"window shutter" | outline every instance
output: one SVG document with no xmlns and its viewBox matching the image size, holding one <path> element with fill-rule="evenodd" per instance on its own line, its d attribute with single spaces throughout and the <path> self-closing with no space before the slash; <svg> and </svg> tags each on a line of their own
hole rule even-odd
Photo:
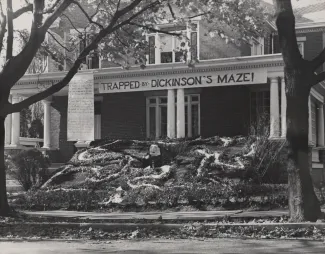
<svg viewBox="0 0 325 254">
<path fill-rule="evenodd" d="M 155 36 L 150 36 L 149 39 L 149 64 L 155 64 Z"/>
<path fill-rule="evenodd" d="M 197 46 L 197 32 L 191 32 L 191 41 L 190 39 L 191 47 L 191 59 L 196 60 L 198 56 L 197 51 L 198 51 Z"/>
</svg>

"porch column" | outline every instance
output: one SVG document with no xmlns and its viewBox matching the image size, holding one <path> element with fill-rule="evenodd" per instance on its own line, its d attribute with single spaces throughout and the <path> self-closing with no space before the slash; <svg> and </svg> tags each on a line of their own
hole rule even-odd
<svg viewBox="0 0 325 254">
<path fill-rule="evenodd" d="M 47 99 L 42 101 L 44 106 L 44 137 L 43 148 L 47 149 L 51 148 L 51 127 L 51 99 L 49 98 Z"/>
<path fill-rule="evenodd" d="M 325 130 L 324 125 L 324 106 L 325 105 L 321 104 L 317 112 L 318 114 L 318 146 L 323 146 L 325 145 L 324 138 L 324 134 Z"/>
<path fill-rule="evenodd" d="M 285 80 L 283 76 L 281 79 L 281 134 L 282 138 L 286 138 L 287 125 L 286 124 L 286 117 L 287 101 L 285 87 Z"/>
<path fill-rule="evenodd" d="M 185 136 L 185 97 L 184 88 L 179 88 L 181 89 L 177 89 L 177 138 L 184 138 Z"/>
<path fill-rule="evenodd" d="M 308 138 L 309 144 L 312 144 L 313 140 L 312 142 L 312 116 L 311 101 L 311 97 L 309 94 L 308 105 L 308 112 L 309 110 L 308 114 L 309 112 L 308 116 L 309 114 L 308 123 Z"/>
<path fill-rule="evenodd" d="M 170 89 L 168 90 L 167 107 L 167 134 L 168 138 L 174 138 L 176 137 L 175 122 L 175 89 Z"/>
<path fill-rule="evenodd" d="M 278 82 L 278 78 L 271 78 L 270 91 L 270 137 L 273 138 L 279 137 L 279 130 L 280 132 L 279 126 L 279 122 L 280 118 L 279 113 L 279 93 Z"/>
<path fill-rule="evenodd" d="M 20 112 L 16 113 L 13 113 L 12 116 L 12 121 L 11 138 L 11 146 L 17 147 L 18 146 L 19 146 L 20 128 Z M 17 95 L 12 95 L 12 103 L 14 104 L 20 102 L 20 97 Z"/>
<path fill-rule="evenodd" d="M 12 122 L 12 115 L 10 114 L 8 115 L 7 116 L 5 120 L 5 146 L 9 146 L 11 143 L 11 138 Z M 9 102 L 12 102 L 11 97 L 11 95 L 9 95 Z"/>
</svg>

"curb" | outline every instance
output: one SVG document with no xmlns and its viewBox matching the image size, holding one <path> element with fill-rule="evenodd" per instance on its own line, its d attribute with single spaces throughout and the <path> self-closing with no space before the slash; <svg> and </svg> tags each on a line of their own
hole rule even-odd
<svg viewBox="0 0 325 254">
<path fill-rule="evenodd" d="M 117 230 L 133 230 L 142 229 L 157 230 L 157 229 L 165 231 L 166 230 L 180 229 L 186 226 L 203 226 L 206 230 L 213 229 L 217 227 L 230 228 L 246 228 L 263 229 L 263 228 L 271 230 L 275 229 L 279 227 L 283 227 L 289 229 L 307 228 L 314 227 L 318 229 L 325 229 L 325 223 L 227 223 L 223 224 L 219 223 L 197 223 L 191 224 L 187 223 L 183 224 L 158 224 L 136 223 L 16 223 L 10 224 L 0 224 L 0 228 L 9 228 L 15 226 L 20 226 L 39 227 L 44 228 L 53 227 L 81 229 L 97 229 L 102 230 L 106 232 L 113 232 Z"/>
</svg>

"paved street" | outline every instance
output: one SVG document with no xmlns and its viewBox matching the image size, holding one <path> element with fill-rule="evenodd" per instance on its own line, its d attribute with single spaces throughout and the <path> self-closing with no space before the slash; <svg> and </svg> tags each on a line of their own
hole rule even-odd
<svg viewBox="0 0 325 254">
<path fill-rule="evenodd" d="M 253 240 L 221 239 L 202 241 L 192 240 L 183 240 L 171 241 L 167 240 L 145 241 L 115 241 L 104 243 L 88 242 L 90 243 L 73 241 L 71 242 L 46 241 L 36 242 L 0 242 L 0 253 L 3 254 L 49 254 L 54 253 L 67 254 L 92 253 L 105 254 L 103 253 L 117 254 L 121 253 L 128 254 L 190 254 L 242 253 L 252 254 L 263 253 L 324 253 L 325 245 L 323 242 L 307 241 L 268 240 Z"/>
</svg>

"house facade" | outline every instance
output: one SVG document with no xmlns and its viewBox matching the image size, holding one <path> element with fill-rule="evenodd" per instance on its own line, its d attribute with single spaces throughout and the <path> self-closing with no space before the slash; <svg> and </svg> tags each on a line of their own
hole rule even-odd
<svg viewBox="0 0 325 254">
<path fill-rule="evenodd" d="M 283 67 L 283 61 L 277 43 L 277 34 L 275 26 L 270 23 L 268 35 L 263 38 L 252 39 L 251 45 L 241 45 L 226 41 L 218 36 L 207 36 L 204 21 L 198 19 L 193 21 L 194 25 L 186 25 L 175 28 L 168 24 L 161 25 L 160 29 L 171 29 L 184 33 L 190 40 L 191 50 L 186 53 L 187 60 L 199 59 L 195 66 L 189 66 L 183 62 L 184 55 L 180 54 L 178 49 L 183 45 L 182 40 L 170 35 L 155 33 L 146 35 L 149 45 L 146 67 L 133 66 L 126 70 L 119 67 L 112 67 L 108 60 L 91 55 L 86 59 L 83 68 L 77 75 L 92 75 L 94 80 L 94 103 L 95 107 L 94 118 L 94 139 L 141 139 L 184 138 L 247 135 L 257 127 L 259 120 L 266 116 L 267 132 L 271 139 L 284 139 L 286 134 L 286 102 Z M 42 102 L 44 106 L 44 139 L 33 139 L 20 137 L 20 112 L 9 115 L 6 120 L 6 149 L 21 149 L 25 147 L 38 145 L 40 149 L 50 154 L 54 162 L 67 162 L 78 148 L 88 146 L 91 140 L 67 141 L 67 130 L 68 86 Z M 323 151 L 325 147 L 324 110 L 325 82 L 312 88 L 309 100 L 310 117 L 309 122 L 309 139 L 312 149 L 313 177 L 319 181 L 324 181 L 324 168 Z M 66 61 L 59 66 L 46 57 L 47 72 L 40 74 L 26 74 L 13 88 L 11 94 L 12 103 L 16 103 L 23 98 L 36 93 L 63 78 L 69 67 Z M 303 56 L 307 59 L 313 59 L 325 46 L 325 21 L 297 23 L 296 31 L 299 47 Z M 72 28 L 59 29 L 54 28 L 58 40 L 64 42 Z"/>
</svg>

